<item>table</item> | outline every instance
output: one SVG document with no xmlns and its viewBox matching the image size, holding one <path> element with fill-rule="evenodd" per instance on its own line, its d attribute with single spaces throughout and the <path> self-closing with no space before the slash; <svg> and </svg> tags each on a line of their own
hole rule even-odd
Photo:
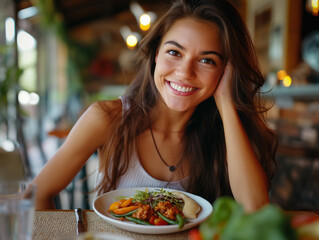
<svg viewBox="0 0 319 240">
<path fill-rule="evenodd" d="M 45 211 L 35 211 L 34 227 L 33 232 L 33 240 L 69 240 L 74 239 L 76 235 L 76 231 L 77 227 L 75 214 L 74 210 L 49 210 Z M 157 235 L 141 234 L 125 231 L 110 224 L 106 222 L 101 218 L 92 210 L 83 210 L 84 223 L 86 231 L 93 232 L 106 232 L 128 237 L 133 239 L 144 240 L 154 239 L 155 240 L 182 240 L 189 239 L 189 230 L 184 231 L 172 234 L 159 234 Z M 313 214 L 317 216 L 319 215 L 318 211 L 303 212 L 301 211 L 286 211 L 287 214 L 291 216 L 295 215 L 304 214 Z"/>
<path fill-rule="evenodd" d="M 64 240 L 76 235 L 76 229 L 77 227 L 75 213 L 73 210 L 48 210 L 46 211 L 35 211 L 34 221 L 33 236 L 32 240 Z M 170 239 L 175 240 L 182 240 L 189 239 L 189 231 L 187 230 L 180 232 L 172 234 L 159 234 L 153 235 L 145 234 L 141 234 L 125 231 L 112 225 L 107 223 L 101 218 L 92 210 L 83 210 L 84 223 L 86 231 L 95 232 L 107 232 L 129 237 L 133 239 L 144 240 L 154 239 L 155 240 L 166 240 Z"/>
</svg>

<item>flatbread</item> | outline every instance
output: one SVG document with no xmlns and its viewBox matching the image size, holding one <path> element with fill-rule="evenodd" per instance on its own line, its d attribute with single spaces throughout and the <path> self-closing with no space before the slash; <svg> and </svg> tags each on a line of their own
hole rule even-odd
<svg viewBox="0 0 319 240">
<path fill-rule="evenodd" d="M 198 213 L 200 212 L 201 208 L 199 204 L 191 198 L 184 194 L 184 193 L 176 191 L 175 191 L 171 193 L 178 198 L 180 198 L 184 201 L 184 205 L 183 210 L 182 210 L 185 217 L 189 219 L 194 219 L 196 218 Z"/>
</svg>

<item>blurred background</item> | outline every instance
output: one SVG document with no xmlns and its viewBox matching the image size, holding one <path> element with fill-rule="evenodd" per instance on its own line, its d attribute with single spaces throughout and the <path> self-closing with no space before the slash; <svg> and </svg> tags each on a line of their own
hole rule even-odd
<svg viewBox="0 0 319 240">
<path fill-rule="evenodd" d="M 0 0 L 0 151 L 0 162 L 4 159 L 4 152 L 13 151 L 12 142 L 18 147 L 24 166 L 24 174 L 31 177 L 35 176 L 63 142 L 73 124 L 91 103 L 95 101 L 116 98 L 123 93 L 135 74 L 134 67 L 138 43 L 157 20 L 168 8 L 169 0 L 33 0 Z M 271 201 L 286 209 L 303 210 L 319 210 L 319 31 L 318 0 L 232 0 L 239 10 L 248 27 L 256 47 L 262 70 L 266 80 L 263 97 L 266 103 L 274 106 L 266 116 L 269 124 L 277 133 L 279 140 L 279 147 L 277 155 L 278 169 L 271 188 Z M 77 177 L 57 199 L 57 207 L 65 209 L 79 207 L 91 208 L 90 203 L 95 197 L 87 194 L 94 184 L 97 165 L 97 156 L 93 155 Z"/>
</svg>

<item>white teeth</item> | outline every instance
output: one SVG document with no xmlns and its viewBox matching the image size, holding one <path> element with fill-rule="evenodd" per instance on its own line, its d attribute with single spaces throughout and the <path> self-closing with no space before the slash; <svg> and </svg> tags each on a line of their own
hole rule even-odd
<svg viewBox="0 0 319 240">
<path fill-rule="evenodd" d="M 174 83 L 170 82 L 170 86 L 174 89 L 180 92 L 184 92 L 185 93 L 190 92 L 196 89 L 192 87 L 181 87 L 181 86 Z"/>
</svg>

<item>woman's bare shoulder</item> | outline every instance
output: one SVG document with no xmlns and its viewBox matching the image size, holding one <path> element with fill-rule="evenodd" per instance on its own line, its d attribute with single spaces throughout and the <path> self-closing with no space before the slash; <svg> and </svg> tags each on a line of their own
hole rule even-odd
<svg viewBox="0 0 319 240">
<path fill-rule="evenodd" d="M 114 123 L 119 122 L 114 120 L 121 117 L 122 107 L 121 100 L 113 100 L 111 101 L 101 101 L 93 103 L 86 109 L 77 122 L 71 132 L 72 133 L 79 134 L 82 136 L 86 136 L 87 139 L 91 137 L 96 141 L 101 142 L 105 141 L 105 137 L 107 132 L 109 132 L 112 127 Z"/>
<path fill-rule="evenodd" d="M 116 100 L 104 101 L 99 101 L 91 104 L 87 110 L 86 112 L 87 112 L 97 117 L 111 118 L 122 112 L 122 104 L 120 99 L 114 99 Z"/>
</svg>

